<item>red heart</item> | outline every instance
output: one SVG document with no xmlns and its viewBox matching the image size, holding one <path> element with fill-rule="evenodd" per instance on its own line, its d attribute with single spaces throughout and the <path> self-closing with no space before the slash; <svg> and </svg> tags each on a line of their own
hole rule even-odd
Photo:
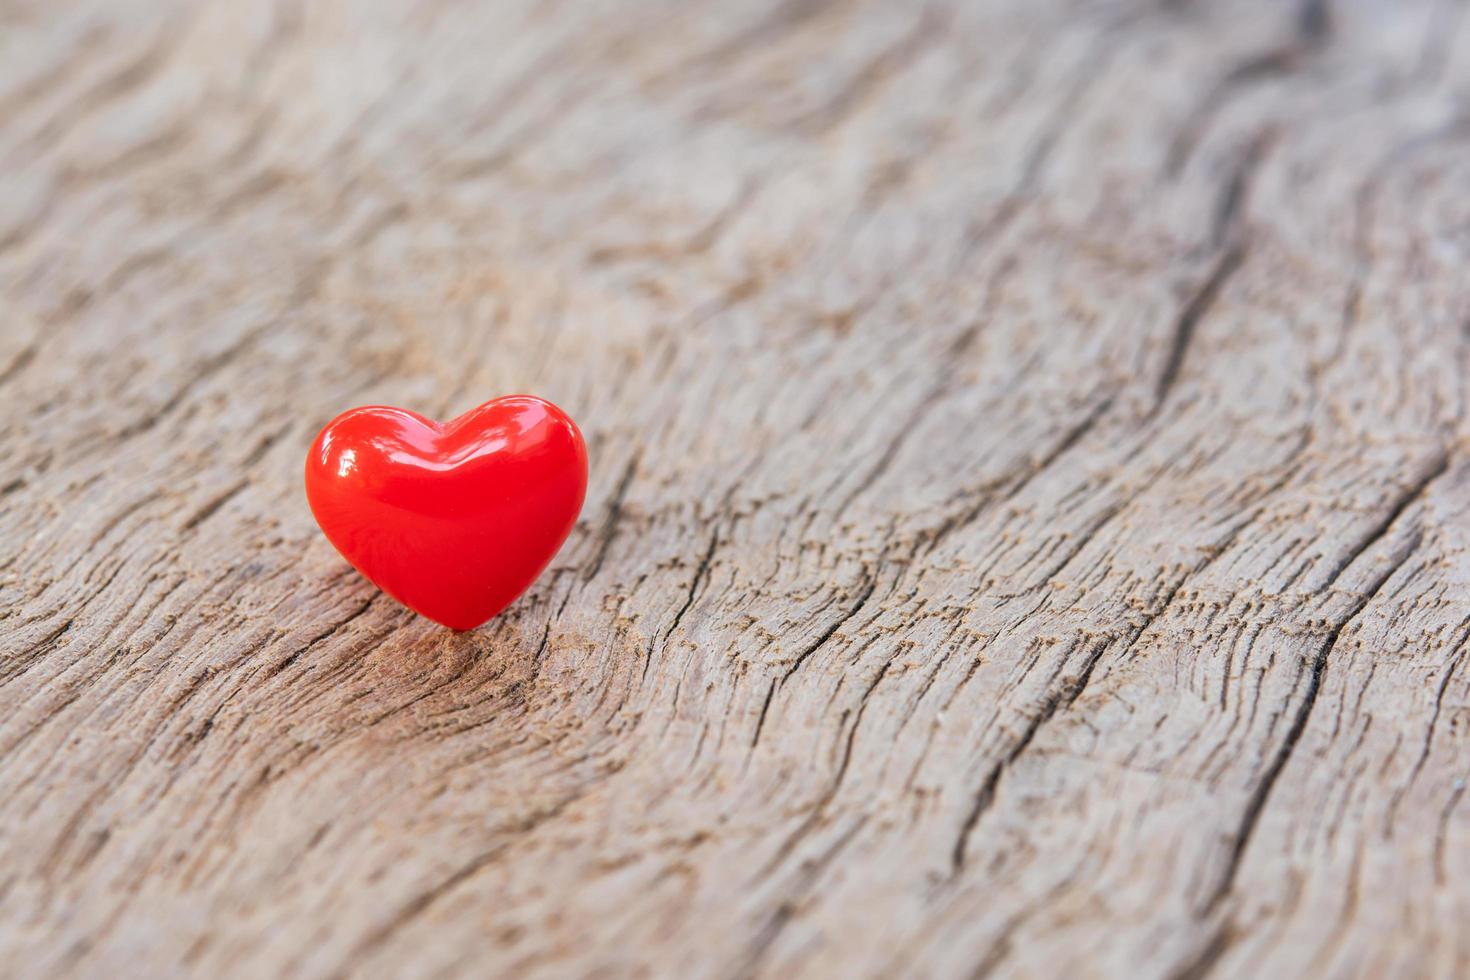
<svg viewBox="0 0 1470 980">
<path fill-rule="evenodd" d="M 588 459 L 582 435 L 569 416 L 550 403 L 528 395 L 497 398 L 445 424 L 402 409 L 375 406 L 352 409 L 332 420 L 315 439 L 305 463 L 306 494 L 315 519 L 337 550 L 373 583 L 416 612 L 456 630 L 473 629 L 512 603 L 544 570 L 572 530 L 585 497 Z"/>
</svg>

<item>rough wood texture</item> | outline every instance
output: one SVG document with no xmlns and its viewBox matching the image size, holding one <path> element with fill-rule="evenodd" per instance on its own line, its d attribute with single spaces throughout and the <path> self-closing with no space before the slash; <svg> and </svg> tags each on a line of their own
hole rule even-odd
<svg viewBox="0 0 1470 980">
<path fill-rule="evenodd" d="M 1470 473 L 1466 404 L 1470 349 L 1470 46 L 1457 3 L 843 2 L 165 3 L 10 1 L 0 35 L 0 970 L 27 975 L 767 975 L 1465 976 L 1470 970 L 1470 645 Z M 311 523 L 299 482 L 304 450 L 318 426 L 349 405 L 385 401 L 444 416 L 518 389 L 557 400 L 585 425 L 595 472 L 584 519 L 549 574 L 510 613 L 475 634 L 452 635 L 406 613 L 348 570 Z"/>
</svg>

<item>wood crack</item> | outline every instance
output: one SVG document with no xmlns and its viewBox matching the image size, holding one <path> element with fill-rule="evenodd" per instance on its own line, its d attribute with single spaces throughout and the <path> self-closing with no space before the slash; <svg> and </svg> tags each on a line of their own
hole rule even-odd
<svg viewBox="0 0 1470 980">
<path fill-rule="evenodd" d="M 493 864 L 511 848 L 512 841 L 504 839 L 463 864 L 452 873 L 401 906 L 391 918 L 371 931 L 358 943 L 353 952 L 353 959 L 364 958 L 387 943 L 394 935 L 409 927 L 448 895 L 467 883 Z M 569 794 L 556 803 L 528 816 L 509 829 L 508 833 L 518 837 L 529 835 L 545 823 L 557 819 L 589 791 L 583 789 Z"/>
<path fill-rule="evenodd" d="M 1225 248 L 1202 285 L 1189 299 L 1174 322 L 1168 350 L 1155 387 L 1153 413 L 1157 413 L 1165 404 L 1175 385 L 1199 324 L 1215 303 L 1225 285 L 1241 266 L 1245 255 L 1244 243 L 1235 243 Z"/>
<path fill-rule="evenodd" d="M 1274 788 L 1304 733 L 1316 703 L 1332 654 L 1346 628 L 1355 621 L 1418 547 L 1423 532 L 1416 531 L 1408 544 L 1397 557 L 1375 576 L 1364 593 L 1356 598 L 1342 620 L 1329 631 L 1308 664 L 1306 689 L 1293 715 L 1290 726 L 1248 799 L 1218 880 L 1207 896 L 1199 912 L 1204 918 L 1212 915 L 1234 888 L 1235 880 L 1260 818 Z M 1328 590 L 1344 570 L 1385 537 L 1410 505 L 1424 494 L 1431 483 L 1445 473 L 1448 467 L 1448 455 L 1441 454 L 1432 460 L 1428 471 L 1396 500 L 1385 517 L 1357 544 L 1323 590 Z"/>
<path fill-rule="evenodd" d="M 225 491 L 206 503 L 186 519 L 180 528 L 180 533 L 188 533 L 194 530 L 215 514 L 250 485 L 250 480 L 242 479 Z"/>
<path fill-rule="evenodd" d="M 962 874 L 966 866 L 970 841 L 978 824 L 994 802 L 1001 777 L 1026 751 L 1042 727 L 1060 710 L 1073 704 L 1085 689 L 1097 664 L 1108 646 L 1108 641 L 1093 643 L 1086 654 L 1077 675 L 1051 691 L 1006 754 L 992 767 L 961 824 L 951 852 L 949 878 L 951 883 Z"/>
<path fill-rule="evenodd" d="M 280 661 L 271 666 L 268 676 L 277 676 L 288 669 L 313 649 L 333 636 L 362 616 L 366 614 L 380 593 L 375 589 L 373 593 L 363 600 L 351 614 L 316 635 L 304 645 L 293 651 Z"/>
<path fill-rule="evenodd" d="M 875 592 L 877 583 L 876 577 L 868 577 L 852 605 L 796 656 L 777 680 L 776 686 L 781 687 L 816 653 L 830 641 L 842 627 L 860 612 Z"/>
<path fill-rule="evenodd" d="M 637 471 L 640 459 L 640 452 L 635 452 L 630 458 L 615 488 L 607 508 L 607 515 L 598 533 L 598 544 L 592 560 L 583 577 L 584 582 L 594 579 L 603 566 L 609 548 L 616 534 L 622 515 L 623 503 Z"/>
<path fill-rule="evenodd" d="M 696 569 L 688 587 L 684 601 L 676 612 L 670 625 L 658 643 L 650 645 L 645 657 L 640 678 L 640 685 L 645 682 L 656 651 L 667 650 L 670 638 L 682 623 L 684 617 L 693 605 L 710 570 L 715 552 L 719 544 L 719 532 L 717 527 L 711 534 L 710 542 Z M 676 700 L 679 686 L 676 684 Z"/>
</svg>

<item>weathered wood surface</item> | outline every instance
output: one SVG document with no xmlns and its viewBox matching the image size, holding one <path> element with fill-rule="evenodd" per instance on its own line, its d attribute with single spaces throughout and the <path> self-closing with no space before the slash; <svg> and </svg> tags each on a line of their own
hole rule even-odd
<svg viewBox="0 0 1470 980">
<path fill-rule="evenodd" d="M 1470 666 L 1470 462 L 1466 455 L 1470 304 L 1470 44 L 1456 3 L 793 2 L 55 3 L 5 3 L 0 47 L 0 971 L 21 975 L 768 975 L 1464 976 L 1470 969 Z M 317 427 L 343 407 L 385 401 L 444 416 L 514 390 L 562 403 L 588 432 L 594 479 L 582 523 L 548 575 L 507 616 L 456 636 L 405 613 L 348 569 L 314 528 L 299 485 L 302 454 Z"/>
</svg>

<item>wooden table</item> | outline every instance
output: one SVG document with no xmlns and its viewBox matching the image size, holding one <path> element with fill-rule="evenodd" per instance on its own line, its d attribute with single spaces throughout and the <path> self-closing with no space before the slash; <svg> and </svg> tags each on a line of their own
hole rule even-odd
<svg viewBox="0 0 1470 980">
<path fill-rule="evenodd" d="M 199 3 L 8 0 L 0 33 L 0 973 L 108 976 L 1465 976 L 1470 970 L 1470 594 L 1467 370 L 1470 366 L 1470 41 L 1457 2 L 761 2 Z M 444 418 L 512 390 L 536 392 L 568 408 L 589 435 L 593 479 L 582 521 L 550 571 L 502 618 L 458 636 L 407 613 L 348 568 L 314 527 L 300 488 L 303 453 L 319 425 L 347 406 L 383 401 Z"/>
</svg>

